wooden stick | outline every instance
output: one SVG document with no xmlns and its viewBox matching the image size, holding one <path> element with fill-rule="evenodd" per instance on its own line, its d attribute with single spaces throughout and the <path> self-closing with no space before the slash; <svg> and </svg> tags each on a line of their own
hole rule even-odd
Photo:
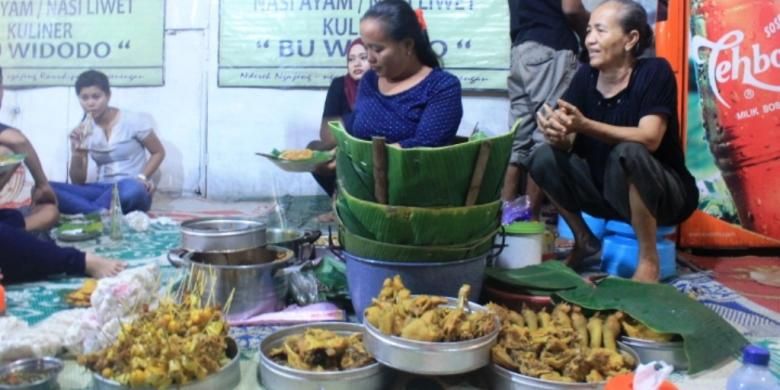
<svg viewBox="0 0 780 390">
<path fill-rule="evenodd" d="M 470 184 L 466 199 L 465 206 L 472 206 L 475 204 L 480 191 L 485 171 L 491 151 L 492 145 L 492 141 L 486 141 L 481 144 L 478 156 L 473 170 Z"/>
<path fill-rule="evenodd" d="M 387 187 L 388 187 L 387 178 L 387 157 L 386 146 L 384 137 L 372 137 L 373 155 L 374 193 L 377 203 L 383 204 L 387 204 L 388 200 Z"/>
</svg>

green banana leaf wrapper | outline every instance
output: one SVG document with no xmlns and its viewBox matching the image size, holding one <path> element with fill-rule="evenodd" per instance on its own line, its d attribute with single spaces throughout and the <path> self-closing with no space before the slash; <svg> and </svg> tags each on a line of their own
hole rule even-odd
<svg viewBox="0 0 780 390">
<path fill-rule="evenodd" d="M 639 283 L 624 279 L 608 278 L 595 287 L 586 287 L 563 291 L 556 293 L 557 298 L 590 310 L 621 310 L 656 332 L 680 334 L 684 341 L 684 349 L 689 361 L 688 374 L 695 374 L 713 368 L 728 359 L 739 356 L 742 349 L 749 342 L 737 330 L 715 312 L 669 285 Z"/>
<path fill-rule="evenodd" d="M 497 281 L 502 285 L 506 286 L 517 292 L 527 293 L 531 295 L 545 296 L 549 296 L 563 290 L 570 290 L 578 288 L 591 286 L 591 285 L 569 267 L 559 261 L 546 261 L 540 264 L 514 269 L 508 269 L 493 267 L 486 268 L 486 277 L 493 280 Z"/>
<path fill-rule="evenodd" d="M 359 199 L 349 194 L 347 190 L 343 189 L 339 192 L 336 202 L 337 211 L 348 230 L 368 239 L 391 244 L 414 245 L 455 245 L 470 241 L 475 237 L 484 237 L 497 229 L 500 225 L 501 200 L 480 205 L 467 207 L 429 208 L 384 205 Z"/>
<path fill-rule="evenodd" d="M 511 131 L 495 137 L 476 139 L 461 143 L 437 148 L 422 147 L 405 149 L 394 147 L 387 147 L 387 181 L 388 204 L 395 205 L 423 207 L 451 207 L 464 206 L 470 185 L 473 170 L 482 144 L 488 141 L 491 145 L 490 154 L 480 189 L 475 204 L 484 204 L 493 202 L 499 199 L 504 176 L 511 152 L 516 126 Z M 340 186 L 356 198 L 376 203 L 374 191 L 373 162 L 372 142 L 353 137 L 347 133 L 340 122 L 329 122 L 330 128 L 338 144 L 336 156 L 337 173 Z"/>
<path fill-rule="evenodd" d="M 264 153 L 255 153 L 258 155 L 266 158 L 282 170 L 289 172 L 312 172 L 320 165 L 326 162 L 333 160 L 334 156 L 334 151 L 313 151 L 313 154 L 311 158 L 302 160 L 286 160 L 279 157 L 284 152 L 273 148 L 270 154 Z"/>
<path fill-rule="evenodd" d="M 457 261 L 486 255 L 491 251 L 497 230 L 487 235 L 459 245 L 439 246 L 424 245 L 419 246 L 392 244 L 367 239 L 348 231 L 342 223 L 339 233 L 339 241 L 344 250 L 358 257 L 377 260 L 403 262 L 438 262 Z"/>
</svg>

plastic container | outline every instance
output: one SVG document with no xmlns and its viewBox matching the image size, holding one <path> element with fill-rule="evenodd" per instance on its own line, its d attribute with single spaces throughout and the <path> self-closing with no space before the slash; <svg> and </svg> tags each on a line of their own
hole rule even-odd
<svg viewBox="0 0 780 390">
<path fill-rule="evenodd" d="M 482 287 L 487 260 L 487 254 L 463 260 L 433 263 L 429 262 L 398 262 L 361 258 L 344 251 L 343 255 L 346 262 L 347 281 L 354 310 L 357 317 L 362 323 L 363 311 L 380 292 L 385 279 L 400 275 L 405 286 L 414 294 L 426 294 L 452 297 L 456 296 L 462 284 L 466 283 L 471 286 L 471 293 L 468 299 L 473 302 L 477 301 Z"/>
<path fill-rule="evenodd" d="M 541 263 L 543 251 L 545 225 L 540 222 L 515 222 L 505 226 L 505 242 L 504 247 L 497 260 L 496 266 L 500 268 L 513 269 Z"/>
<path fill-rule="evenodd" d="M 609 221 L 606 225 L 606 236 L 602 242 L 602 257 L 601 270 L 612 275 L 628 278 L 632 277 L 638 264 L 639 254 L 639 245 L 631 224 L 615 221 Z M 665 279 L 676 275 L 676 246 L 674 242 L 663 238 L 675 231 L 675 227 L 659 227 L 657 232 L 656 245 L 659 256 L 660 279 Z"/>
<path fill-rule="evenodd" d="M 749 345 L 743 351 L 743 366 L 738 369 L 728 378 L 726 390 L 780 390 L 780 382 L 773 375 L 768 368 L 770 357 L 769 351 L 761 347 L 753 345 Z"/>
<path fill-rule="evenodd" d="M 582 216 L 586 224 L 597 239 L 603 238 L 605 231 L 606 220 L 592 216 L 582 211 Z M 557 227 L 559 237 L 565 239 L 574 240 L 574 236 L 572 231 L 562 216 L 559 215 Z"/>
</svg>

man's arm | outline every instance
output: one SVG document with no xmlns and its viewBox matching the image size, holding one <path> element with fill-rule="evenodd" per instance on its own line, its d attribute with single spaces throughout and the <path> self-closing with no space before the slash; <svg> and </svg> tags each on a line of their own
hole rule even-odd
<svg viewBox="0 0 780 390">
<path fill-rule="evenodd" d="M 568 25 L 574 30 L 582 43 L 585 39 L 586 30 L 590 15 L 590 14 L 584 6 L 581 0 L 562 0 L 562 8 L 563 12 L 566 17 Z"/>
</svg>

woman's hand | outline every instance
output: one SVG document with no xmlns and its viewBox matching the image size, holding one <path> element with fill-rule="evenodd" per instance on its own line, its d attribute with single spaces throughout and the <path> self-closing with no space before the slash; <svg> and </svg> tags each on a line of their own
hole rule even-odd
<svg viewBox="0 0 780 390">
<path fill-rule="evenodd" d="M 573 133 L 584 132 L 587 127 L 588 118 L 585 117 L 577 107 L 559 98 L 558 103 L 558 109 L 555 111 L 560 122 L 566 129 L 567 133 Z"/>
<path fill-rule="evenodd" d="M 48 204 L 57 204 L 57 199 L 55 194 L 49 183 L 39 184 L 41 185 L 36 184 L 31 191 L 31 202 L 33 205 Z"/>
<path fill-rule="evenodd" d="M 549 105 L 544 104 L 543 109 L 537 112 L 537 124 L 542 132 L 547 142 L 556 147 L 561 148 L 568 148 L 567 128 L 559 122 L 561 122 L 560 114 L 553 111 Z"/>
<path fill-rule="evenodd" d="M 88 136 L 86 132 L 86 124 L 87 123 L 83 122 L 77 126 L 70 132 L 69 137 L 71 144 L 71 150 L 75 152 L 86 152 L 87 148 L 86 147 L 85 142 Z"/>
<path fill-rule="evenodd" d="M 145 179 L 139 176 L 137 179 L 139 181 L 143 184 L 147 192 L 147 193 L 152 194 L 156 189 L 155 185 L 153 181 L 148 179 Z"/>
</svg>

